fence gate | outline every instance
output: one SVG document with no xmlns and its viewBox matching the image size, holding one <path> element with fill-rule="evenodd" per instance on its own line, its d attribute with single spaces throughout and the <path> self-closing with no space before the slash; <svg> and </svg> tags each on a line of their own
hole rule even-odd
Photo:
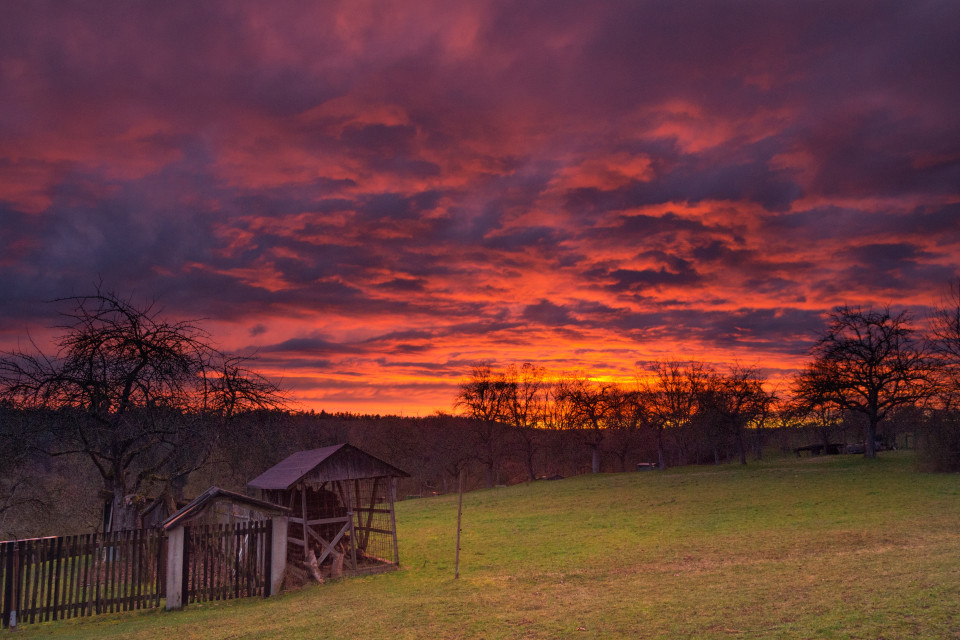
<svg viewBox="0 0 960 640">
<path fill-rule="evenodd" d="M 155 607 L 159 607 L 164 581 L 164 536 L 161 531 L 147 529 L 109 533 L 28 539 L 0 543 L 0 619 L 4 628 L 24 623 L 42 622 L 101 613 Z"/>
<path fill-rule="evenodd" d="M 272 520 L 263 520 L 239 523 L 232 525 L 218 524 L 184 526 L 183 531 L 183 604 L 255 596 L 270 596 L 271 586 Z"/>
</svg>

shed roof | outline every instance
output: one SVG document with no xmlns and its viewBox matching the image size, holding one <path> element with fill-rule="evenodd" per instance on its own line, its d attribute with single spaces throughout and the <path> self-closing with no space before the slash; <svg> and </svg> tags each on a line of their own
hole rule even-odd
<svg viewBox="0 0 960 640">
<path fill-rule="evenodd" d="M 317 449 L 296 452 L 249 482 L 247 486 L 267 490 L 287 490 L 309 475 L 309 480 L 319 482 L 384 477 L 410 477 L 407 473 L 349 444 L 345 443 Z"/>
<path fill-rule="evenodd" d="M 167 530 L 177 526 L 197 515 L 216 502 L 223 500 L 227 500 L 233 503 L 243 505 L 255 510 L 271 515 L 287 515 L 291 510 L 286 507 L 213 486 L 208 489 L 194 500 L 173 514 L 163 522 L 163 528 Z"/>
</svg>

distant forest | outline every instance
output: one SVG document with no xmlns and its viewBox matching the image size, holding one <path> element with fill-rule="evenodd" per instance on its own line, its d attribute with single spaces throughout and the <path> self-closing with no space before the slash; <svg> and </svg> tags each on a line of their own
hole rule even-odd
<svg viewBox="0 0 960 640">
<path fill-rule="evenodd" d="M 151 499 L 184 500 L 214 485 L 243 492 L 248 481 L 293 452 L 346 441 L 410 473 L 399 485 L 398 498 L 419 497 L 455 491 L 462 477 L 467 489 L 541 480 L 592 472 L 617 472 L 695 464 L 747 463 L 769 456 L 856 453 L 871 457 L 888 448 L 917 448 L 919 464 L 927 471 L 960 471 L 960 285 L 919 329 L 911 316 L 886 309 L 836 308 L 790 387 L 775 392 L 756 368 L 736 364 L 721 370 L 696 361 L 661 361 L 650 364 L 629 383 L 602 380 L 585 371 L 556 377 L 535 363 L 511 365 L 478 364 L 460 384 L 453 414 L 407 417 L 293 411 L 287 407 L 282 391 L 255 373 L 247 360 L 211 349 L 203 331 L 189 323 L 171 323 L 108 292 L 76 299 L 56 354 L 9 353 L 0 360 L 0 538 L 79 533 L 99 529 L 105 503 L 126 514 L 125 527 L 137 526 L 137 514 Z"/>
</svg>

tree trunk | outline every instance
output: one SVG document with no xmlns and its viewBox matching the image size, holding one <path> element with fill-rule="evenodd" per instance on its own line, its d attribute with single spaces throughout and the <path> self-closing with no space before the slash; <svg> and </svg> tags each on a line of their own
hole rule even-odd
<svg viewBox="0 0 960 640">
<path fill-rule="evenodd" d="M 666 469 L 665 455 L 663 443 L 663 433 L 662 429 L 657 429 L 657 445 L 658 461 L 659 469 L 663 470 Z"/>
<path fill-rule="evenodd" d="M 737 439 L 738 451 L 741 465 L 747 465 L 746 452 L 746 446 L 744 432 L 744 428 L 741 426 L 737 426 Z"/>
<path fill-rule="evenodd" d="M 136 505 L 127 503 L 125 492 L 122 487 L 115 487 L 112 502 L 112 522 L 109 527 L 109 531 L 125 531 L 139 528 L 138 518 L 139 514 Z"/>
<path fill-rule="evenodd" d="M 867 458 L 876 458 L 876 444 L 877 424 L 879 421 L 874 416 L 870 416 L 868 421 L 864 456 Z"/>
</svg>

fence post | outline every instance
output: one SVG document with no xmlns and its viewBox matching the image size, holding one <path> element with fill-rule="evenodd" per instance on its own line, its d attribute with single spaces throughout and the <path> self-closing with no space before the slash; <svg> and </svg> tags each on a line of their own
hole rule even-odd
<svg viewBox="0 0 960 640">
<path fill-rule="evenodd" d="M 18 574 L 19 556 L 18 543 L 15 539 L 12 543 L 10 553 L 7 557 L 7 564 L 5 574 L 4 596 L 5 600 L 3 607 L 8 616 L 1 626 L 7 626 L 11 629 L 15 629 L 17 625 L 17 614 L 18 612 L 20 583 Z"/>
<path fill-rule="evenodd" d="M 184 526 L 179 526 L 167 532 L 167 555 L 166 578 L 166 610 L 182 608 L 183 604 L 183 596 L 184 550 Z"/>
<path fill-rule="evenodd" d="M 279 593 L 282 587 L 287 559 L 287 545 L 288 527 L 289 519 L 285 516 L 275 516 L 272 520 L 271 569 L 269 578 L 270 582 L 270 595 L 274 595 Z"/>
</svg>

